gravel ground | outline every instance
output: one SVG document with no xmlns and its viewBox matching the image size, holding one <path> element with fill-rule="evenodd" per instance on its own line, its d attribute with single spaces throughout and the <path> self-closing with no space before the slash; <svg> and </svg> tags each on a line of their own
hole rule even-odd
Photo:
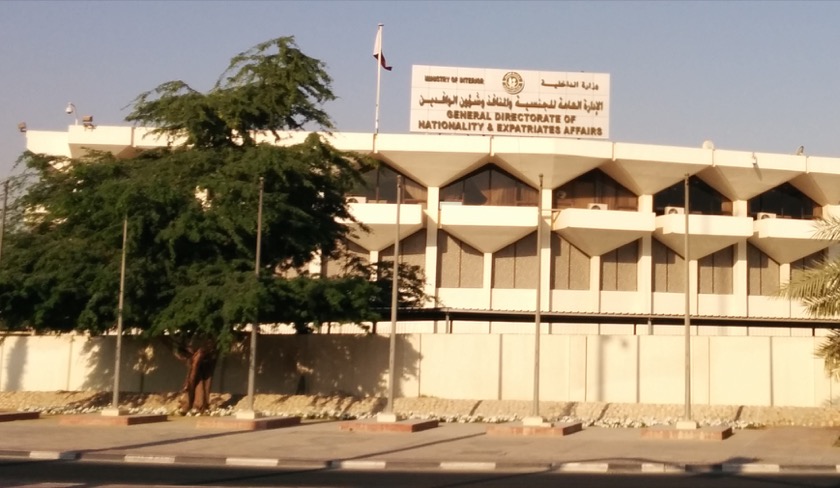
<svg viewBox="0 0 840 488">
<path fill-rule="evenodd" d="M 648 425 L 669 424 L 682 417 L 683 405 L 670 405 L 582 402 L 541 402 L 540 414 L 550 421 L 581 421 L 586 425 L 610 427 L 640 427 Z M 693 405 L 692 417 L 703 425 L 728 425 L 738 428 L 756 428 L 764 426 L 792 425 L 805 426 L 840 426 L 840 408 L 729 406 Z M 459 400 L 423 397 L 395 399 L 394 409 L 398 415 L 410 418 L 434 418 L 450 422 L 499 422 L 516 420 L 529 415 L 531 411 L 531 401 Z M 255 409 L 269 415 L 299 415 L 306 418 L 363 418 L 373 416 L 384 408 L 386 399 L 374 397 L 279 395 L 258 394 L 255 401 Z M 40 410 L 45 415 L 94 412 L 110 405 L 113 395 L 109 392 L 81 392 L 60 391 L 56 392 L 0 392 L 0 411 Z M 174 414 L 178 411 L 179 394 L 175 393 L 122 393 L 119 404 L 136 412 L 148 412 Z M 212 394 L 210 415 L 228 415 L 246 406 L 246 399 L 242 395 Z"/>
</svg>

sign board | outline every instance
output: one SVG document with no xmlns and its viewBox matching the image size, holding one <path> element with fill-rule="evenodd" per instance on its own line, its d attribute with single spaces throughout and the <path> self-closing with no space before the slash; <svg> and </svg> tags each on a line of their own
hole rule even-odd
<svg viewBox="0 0 840 488">
<path fill-rule="evenodd" d="M 446 67 L 414 65 L 412 69 L 412 79 L 410 121 L 412 132 L 489 135 L 588 138 L 604 139 L 609 137 L 609 74 L 576 72 L 552 72 Z"/>
</svg>

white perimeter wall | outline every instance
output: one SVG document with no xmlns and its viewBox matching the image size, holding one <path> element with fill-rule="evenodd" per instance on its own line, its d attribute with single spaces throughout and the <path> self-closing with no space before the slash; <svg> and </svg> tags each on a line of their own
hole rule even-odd
<svg viewBox="0 0 840 488">
<path fill-rule="evenodd" d="M 681 404 L 684 400 L 684 357 L 682 336 L 630 335 L 542 335 L 541 344 L 540 400 L 547 401 L 572 401 Z M 826 377 L 822 361 L 813 354 L 824 337 L 692 336 L 692 403 L 725 405 L 826 406 L 840 403 L 840 384 Z M 401 334 L 397 336 L 398 396 L 425 396 L 458 399 L 532 400 L 535 337 L 524 334 Z M 387 392 L 388 335 L 283 335 L 259 337 L 257 392 L 280 393 L 383 395 Z M 7 336 L 0 339 L 0 391 L 40 391 L 108 389 L 113 385 L 114 337 L 56 336 Z M 167 349 L 126 337 L 122 359 L 121 390 L 126 391 L 178 391 L 183 383 L 185 368 Z M 212 390 L 243 394 L 247 384 L 247 358 L 236 352 L 219 361 Z"/>
</svg>

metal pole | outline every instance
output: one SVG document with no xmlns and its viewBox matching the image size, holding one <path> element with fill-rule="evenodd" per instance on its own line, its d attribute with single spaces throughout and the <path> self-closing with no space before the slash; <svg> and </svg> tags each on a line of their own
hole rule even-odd
<svg viewBox="0 0 840 488">
<path fill-rule="evenodd" d="M 127 246 L 127 215 L 125 215 L 123 225 L 122 248 L 120 274 L 120 279 L 118 303 L 117 318 L 117 330 L 114 373 L 114 381 L 112 403 L 112 408 L 116 411 L 119 407 L 120 375 L 121 351 L 123 328 L 123 318 L 124 302 L 125 280 L 126 254 Z"/>
<path fill-rule="evenodd" d="M 377 46 L 378 50 L 377 63 L 377 81 L 376 90 L 375 113 L 375 121 L 374 134 L 378 134 L 379 130 L 380 99 L 380 91 L 382 56 L 382 51 L 381 40 L 383 24 L 379 22 L 378 26 L 377 37 Z"/>
<path fill-rule="evenodd" d="M 534 355 L 533 392 L 533 400 L 531 416 L 536 418 L 540 416 L 539 411 L 539 390 L 540 368 L 540 344 L 541 304 L 541 263 L 542 228 L 543 220 L 542 211 L 543 175 L 539 174 L 538 206 L 536 256 L 537 262 L 536 281 L 535 320 Z"/>
<path fill-rule="evenodd" d="M 690 213 L 689 202 L 689 175 L 686 174 L 684 180 L 684 223 L 685 227 L 684 238 L 685 282 L 684 336 L 685 370 L 685 401 L 684 420 L 691 421 L 691 375 L 690 352 L 690 285 L 689 234 L 689 217 Z"/>
<path fill-rule="evenodd" d="M 250 339 L 250 350 L 248 380 L 248 407 L 251 412 L 255 412 L 255 384 L 256 356 L 257 338 L 259 326 L 258 315 L 258 308 L 257 306 L 251 332 Z M 264 178 L 260 176 L 259 183 L 259 197 L 257 221 L 256 249 L 255 258 L 255 277 L 258 286 L 259 284 L 261 253 L 261 231 L 264 185 Z"/>
<path fill-rule="evenodd" d="M 0 260 L 2 257 L 3 243 L 5 232 L 7 209 L 8 192 L 9 184 L 9 179 L 6 179 L 3 184 L 3 200 L 2 217 L 0 217 Z"/>
<path fill-rule="evenodd" d="M 397 187 L 396 216 L 395 233 L 394 256 L 392 275 L 391 318 L 391 325 L 389 347 L 389 366 L 388 397 L 385 412 L 387 414 L 393 414 L 395 393 L 395 360 L 396 332 L 399 282 L 398 271 L 398 264 L 400 248 L 400 209 L 402 197 L 402 176 L 397 174 Z"/>
</svg>

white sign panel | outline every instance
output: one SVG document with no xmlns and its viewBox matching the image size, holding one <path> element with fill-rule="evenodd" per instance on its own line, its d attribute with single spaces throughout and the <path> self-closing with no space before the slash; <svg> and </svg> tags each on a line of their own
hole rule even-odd
<svg viewBox="0 0 840 488">
<path fill-rule="evenodd" d="M 443 133 L 583 138 L 609 138 L 609 74 L 575 72 L 550 72 L 428 66 L 414 65 L 412 71 L 411 110 L 411 132 Z"/>
</svg>

